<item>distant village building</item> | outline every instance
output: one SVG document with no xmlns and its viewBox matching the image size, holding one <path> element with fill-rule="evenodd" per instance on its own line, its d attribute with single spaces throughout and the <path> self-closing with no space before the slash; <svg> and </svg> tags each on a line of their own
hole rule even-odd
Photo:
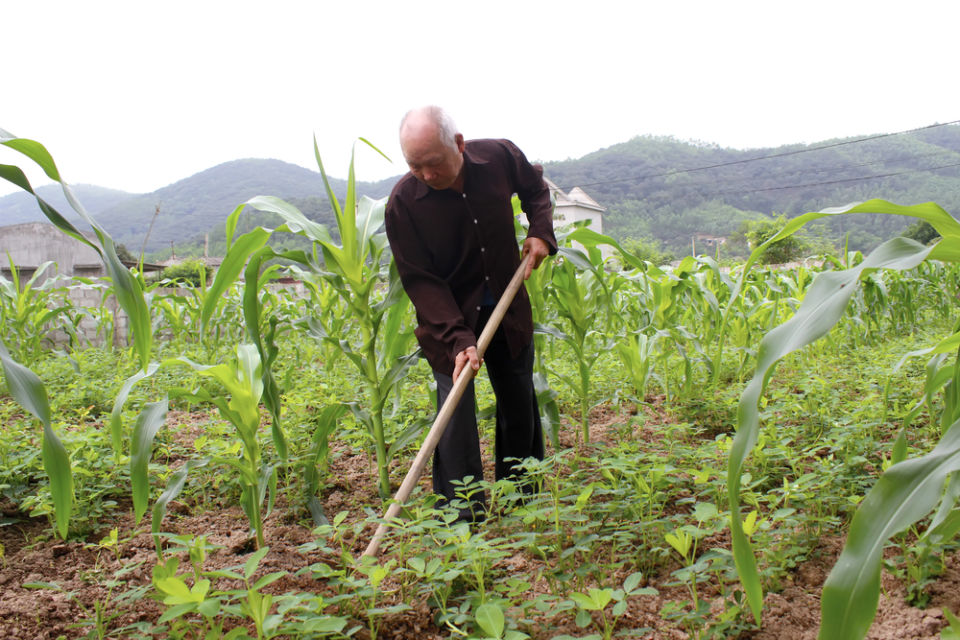
<svg viewBox="0 0 960 640">
<path fill-rule="evenodd" d="M 727 237 L 718 236 L 702 233 L 697 233 L 692 236 L 692 256 L 707 251 L 715 251 L 716 248 L 726 243 Z"/>
<path fill-rule="evenodd" d="M 602 216 L 606 210 L 579 187 L 575 187 L 566 193 L 550 180 L 543 178 L 550 191 L 555 205 L 554 212 L 554 225 L 558 228 L 578 222 L 587 221 L 587 227 L 598 233 L 603 233 L 603 223 Z M 604 259 L 610 257 L 613 253 L 613 248 L 608 245 L 600 245 L 600 251 Z M 578 243 L 574 243 L 574 247 L 584 250 L 583 246 Z M 527 222 L 524 215 L 523 222 Z"/>
</svg>

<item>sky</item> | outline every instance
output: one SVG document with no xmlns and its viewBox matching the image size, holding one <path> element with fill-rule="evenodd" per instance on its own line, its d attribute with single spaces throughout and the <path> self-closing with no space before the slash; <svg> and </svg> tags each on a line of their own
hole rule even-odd
<svg viewBox="0 0 960 640">
<path fill-rule="evenodd" d="M 329 176 L 344 177 L 354 148 L 358 180 L 379 180 L 406 171 L 397 140 L 398 121 L 410 107 L 439 103 L 451 114 L 466 138 L 502 137 L 514 140 L 532 161 L 572 159 L 644 134 L 750 149 L 904 130 L 960 119 L 956 39 L 960 2 L 818 0 L 653 2 L 640 0 L 417 2 L 348 0 L 225 2 L 199 0 L 4 2 L 1 21 L 0 129 L 46 145 L 66 182 L 95 184 L 136 193 L 150 192 L 225 161 L 241 158 L 274 158 L 315 169 L 314 135 Z M 0 146 L 0 163 L 29 168 L 27 158 Z M 36 187 L 50 181 L 32 169 L 27 173 Z M 358 142 L 360 137 L 374 143 L 392 162 Z M 0 196 L 18 190 L 3 181 Z"/>
</svg>

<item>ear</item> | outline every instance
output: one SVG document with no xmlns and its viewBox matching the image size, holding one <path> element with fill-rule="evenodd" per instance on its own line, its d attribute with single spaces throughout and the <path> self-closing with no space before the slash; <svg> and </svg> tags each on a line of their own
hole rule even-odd
<svg viewBox="0 0 960 640">
<path fill-rule="evenodd" d="M 465 149 L 465 142 L 462 134 L 458 133 L 454 137 L 455 144 L 459 153 L 463 153 Z"/>
</svg>

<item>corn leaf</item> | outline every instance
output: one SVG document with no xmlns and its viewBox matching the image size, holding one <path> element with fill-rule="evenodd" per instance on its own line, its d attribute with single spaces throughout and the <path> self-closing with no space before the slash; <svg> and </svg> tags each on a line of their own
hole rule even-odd
<svg viewBox="0 0 960 640">
<path fill-rule="evenodd" d="M 738 572 L 756 621 L 759 625 L 763 596 L 756 561 L 740 517 L 740 479 L 746 457 L 755 445 L 759 434 L 759 416 L 758 403 L 776 364 L 781 358 L 823 336 L 839 321 L 860 278 L 866 274 L 881 268 L 904 269 L 912 268 L 924 260 L 933 250 L 906 238 L 895 238 L 881 245 L 857 266 L 846 270 L 821 272 L 812 283 L 798 311 L 791 319 L 769 332 L 762 340 L 759 348 L 755 374 L 742 395 L 738 407 L 738 429 L 731 448 L 728 464 L 728 486 L 734 556 Z"/>
<path fill-rule="evenodd" d="M 107 272 L 113 284 L 113 290 L 119 304 L 128 315 L 135 350 L 139 357 L 142 369 L 147 366 L 152 348 L 153 336 L 148 307 L 144 298 L 142 282 L 125 267 L 118 257 L 113 239 L 86 211 L 77 199 L 68 184 L 63 181 L 52 157 L 42 144 L 35 141 L 16 137 L 0 128 L 0 143 L 25 155 L 41 167 L 47 176 L 60 183 L 65 197 L 77 214 L 92 227 L 100 243 L 100 248 L 93 244 L 59 213 L 35 193 L 26 177 L 19 168 L 8 165 L 0 165 L 0 176 L 34 195 L 41 209 L 50 221 L 62 231 L 92 247 L 100 254 Z"/>
<path fill-rule="evenodd" d="M 948 474 L 960 470 L 960 421 L 956 421 L 935 448 L 927 455 L 892 466 L 883 474 L 862 502 L 853 519 L 844 549 L 825 583 L 821 598 L 822 619 L 819 640 L 846 640 L 864 638 L 874 618 L 879 598 L 882 551 L 888 539 L 927 515 L 939 502 L 942 488 Z"/>
<path fill-rule="evenodd" d="M 181 467 L 171 474 L 164 491 L 155 503 L 152 512 L 151 532 L 154 536 L 155 544 L 158 557 L 162 559 L 162 551 L 159 540 L 160 527 L 170 501 L 176 499 L 182 491 L 188 475 L 191 470 L 206 466 L 210 461 L 209 456 L 199 459 L 189 460 Z"/>
<path fill-rule="evenodd" d="M 129 377 L 122 385 L 114 401 L 114 405 L 111 412 L 110 421 L 111 440 L 115 455 L 118 459 L 122 453 L 122 443 L 123 439 L 122 426 L 122 411 L 130 392 L 135 384 L 152 375 L 157 371 L 160 365 L 156 362 L 150 362 L 146 368 Z"/>
<path fill-rule="evenodd" d="M 139 523 L 147 508 L 149 497 L 149 486 L 148 467 L 152 452 L 152 446 L 155 435 L 164 424 L 168 408 L 168 401 L 165 396 L 161 401 L 148 403 L 138 417 L 134 430 L 131 446 L 130 471 L 136 523 Z"/>
<path fill-rule="evenodd" d="M 70 516 L 74 499 L 73 478 L 69 457 L 63 445 L 53 430 L 51 423 L 51 414 L 46 389 L 38 376 L 28 368 L 13 360 L 4 343 L 0 340 L 0 361 L 9 390 L 14 399 L 42 423 L 43 431 L 41 454 L 44 468 L 50 480 L 52 497 L 58 534 L 63 538 L 67 536 Z"/>
<path fill-rule="evenodd" d="M 205 328 L 224 294 L 243 270 L 250 256 L 264 246 L 272 232 L 259 227 L 241 236 L 234 244 L 224 259 L 206 296 L 201 312 L 201 325 Z"/>
</svg>

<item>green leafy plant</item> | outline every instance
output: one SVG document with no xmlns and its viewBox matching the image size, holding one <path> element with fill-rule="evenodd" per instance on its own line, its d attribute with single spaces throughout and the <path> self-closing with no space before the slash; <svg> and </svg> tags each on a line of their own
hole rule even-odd
<svg viewBox="0 0 960 640">
<path fill-rule="evenodd" d="M 239 473 L 242 490 L 241 505 L 255 533 L 258 548 L 265 546 L 261 508 L 269 483 L 277 482 L 273 466 L 263 460 L 258 432 L 260 421 L 259 405 L 263 392 L 259 354 L 253 345 L 245 344 L 237 346 L 236 360 L 227 364 L 213 365 L 199 365 L 184 358 L 178 359 L 202 375 L 212 378 L 221 384 L 230 394 L 229 398 L 212 394 L 202 387 L 192 392 L 178 389 L 171 392 L 175 397 L 213 403 L 218 409 L 221 415 L 233 425 L 243 445 L 240 459 L 225 459 L 219 460 Z"/>
<path fill-rule="evenodd" d="M 182 285 L 187 284 L 197 287 L 203 287 L 206 283 L 214 270 L 201 259 L 189 259 L 166 267 L 161 274 L 162 278 L 170 280 L 174 284 Z"/>
</svg>

